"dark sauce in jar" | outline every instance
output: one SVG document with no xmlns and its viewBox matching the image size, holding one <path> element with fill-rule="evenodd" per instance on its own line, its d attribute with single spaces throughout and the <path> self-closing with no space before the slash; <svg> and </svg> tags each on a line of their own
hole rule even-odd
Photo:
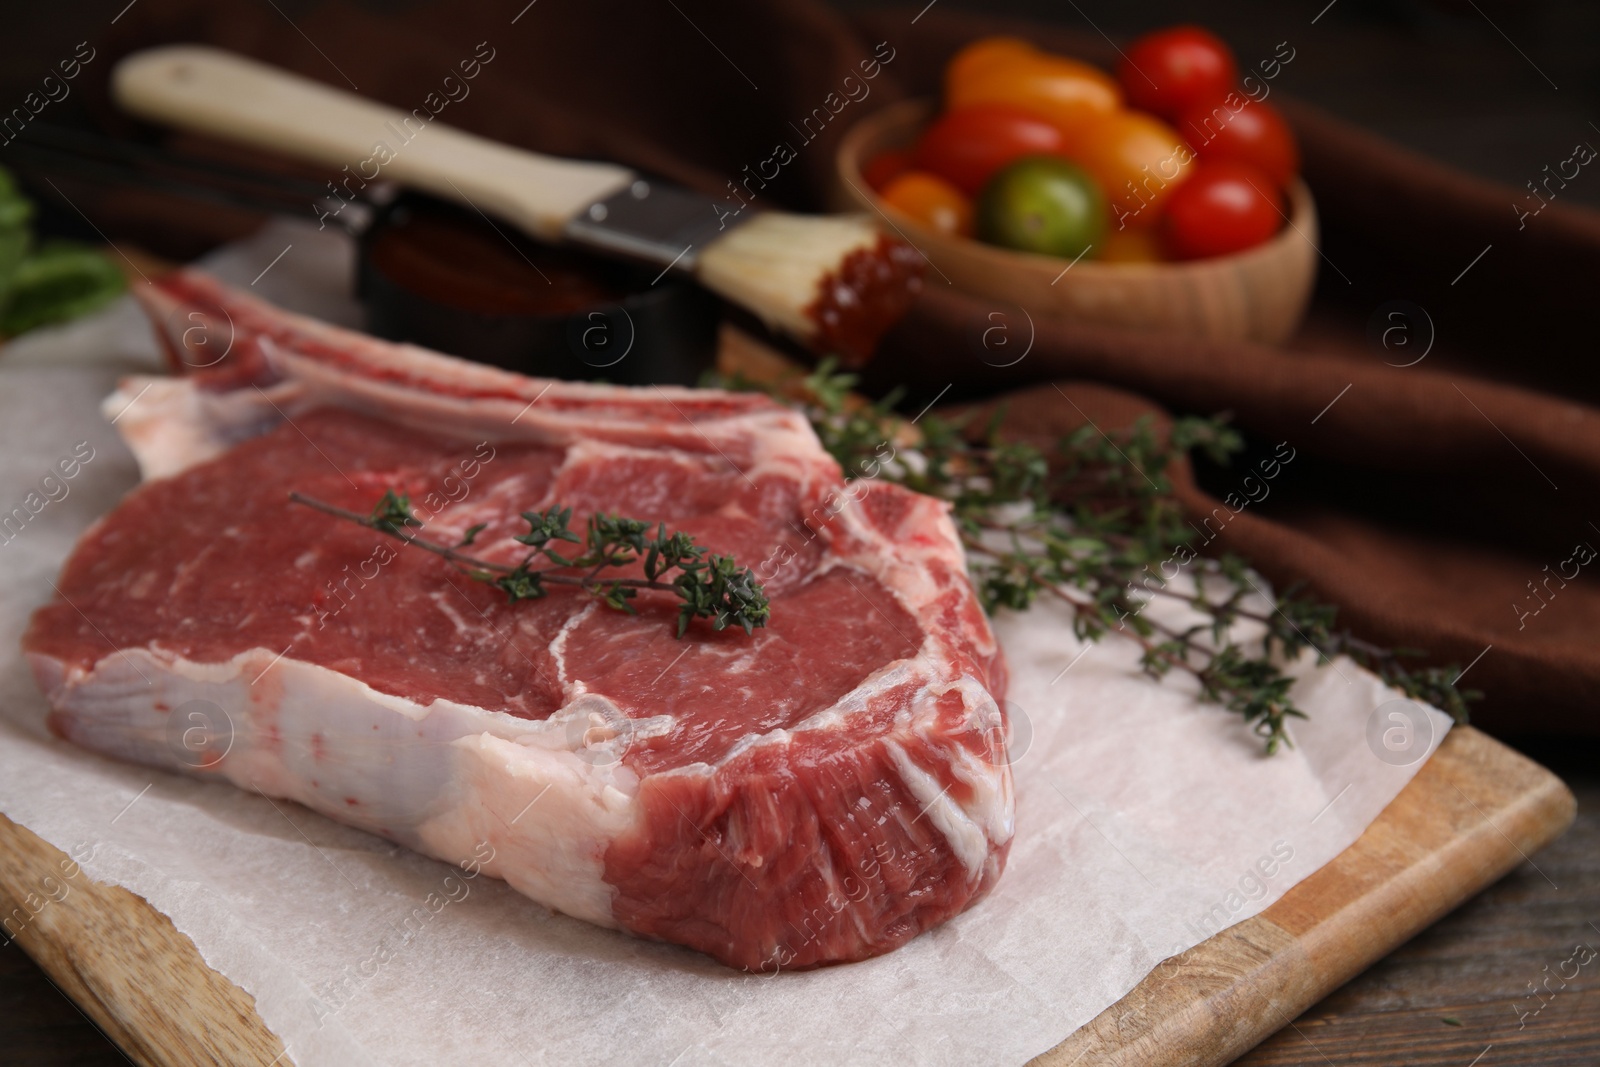
<svg viewBox="0 0 1600 1067">
<path fill-rule="evenodd" d="M 720 303 L 691 283 L 640 267 L 534 241 L 507 222 L 492 222 L 472 209 L 408 192 L 382 210 L 362 239 L 357 282 L 370 333 L 536 376 L 635 384 L 694 384 L 714 357 Z"/>
<path fill-rule="evenodd" d="M 541 245 L 501 225 L 498 229 L 480 216 L 427 200 L 396 208 L 375 230 L 366 249 L 371 265 L 404 289 L 459 309 L 487 315 L 569 315 L 597 305 L 620 302 L 627 294 L 617 268 L 567 250 Z"/>
</svg>

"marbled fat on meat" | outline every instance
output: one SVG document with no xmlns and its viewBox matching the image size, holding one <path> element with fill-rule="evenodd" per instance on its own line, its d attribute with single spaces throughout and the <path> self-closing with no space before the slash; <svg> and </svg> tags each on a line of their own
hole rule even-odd
<svg viewBox="0 0 1600 1067">
<path fill-rule="evenodd" d="M 670 388 L 636 389 L 539 381 L 362 336 L 284 313 L 190 272 L 166 280 L 145 299 L 178 370 L 201 364 L 180 329 L 201 317 L 230 323 L 228 358 L 183 377 L 125 381 L 109 410 L 150 389 L 119 421 L 147 480 L 84 536 L 23 640 L 59 736 L 112 755 L 213 777 L 301 804 L 453 863 L 473 859 L 532 898 L 576 917 L 702 950 L 732 966 L 767 971 L 855 960 L 882 953 L 962 911 L 995 884 L 1012 834 L 1012 793 L 1004 746 L 1004 664 L 966 578 L 957 537 L 942 504 L 883 482 L 845 484 L 802 417 L 758 396 Z M 287 500 L 291 489 L 363 513 L 389 488 L 411 495 L 427 538 L 452 544 L 481 522 L 473 551 L 495 561 L 520 559 L 518 513 L 558 502 L 575 508 L 574 527 L 598 510 L 660 521 L 757 570 L 772 601 L 771 623 L 751 635 L 698 623 L 675 639 L 676 598 L 646 591 L 630 617 L 568 586 L 517 605 L 434 556 Z M 229 725 L 202 759 L 186 748 L 183 726 L 198 709 Z"/>
</svg>

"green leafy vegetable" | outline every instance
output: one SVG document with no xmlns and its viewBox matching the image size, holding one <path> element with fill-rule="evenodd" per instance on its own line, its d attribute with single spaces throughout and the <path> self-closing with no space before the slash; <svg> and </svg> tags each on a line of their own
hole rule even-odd
<svg viewBox="0 0 1600 1067">
<path fill-rule="evenodd" d="M 22 196 L 10 174 L 0 168 L 0 309 L 9 297 L 15 275 L 31 248 L 32 240 L 30 225 L 34 213 L 32 204 Z"/>
<path fill-rule="evenodd" d="M 74 242 L 50 241 L 34 250 L 30 225 L 34 212 L 33 205 L 21 194 L 10 174 L 0 168 L 0 333 L 12 337 L 40 326 L 73 319 L 102 307 L 122 293 L 126 285 L 121 271 L 96 249 Z"/>
<path fill-rule="evenodd" d="M 98 309 L 117 298 L 125 290 L 125 280 L 121 272 L 98 251 L 73 243 L 54 242 L 45 244 L 22 262 L 12 277 L 8 299 L 0 319 L 0 333 L 14 336 L 44 325 L 71 320 Z"/>
</svg>

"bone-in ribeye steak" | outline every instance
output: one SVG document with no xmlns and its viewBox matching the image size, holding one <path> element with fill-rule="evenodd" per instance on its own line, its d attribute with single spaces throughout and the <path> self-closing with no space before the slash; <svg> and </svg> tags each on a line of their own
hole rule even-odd
<svg viewBox="0 0 1600 1067">
<path fill-rule="evenodd" d="M 968 582 L 956 534 L 941 503 L 882 482 L 845 483 L 802 417 L 760 396 L 669 388 L 632 389 L 534 380 L 296 318 L 188 272 L 144 297 L 181 377 L 129 380 L 109 402 L 147 480 L 83 537 L 59 578 L 60 598 L 38 610 L 24 642 L 59 736 L 115 756 L 227 779 L 457 863 L 476 858 L 527 896 L 575 917 L 696 948 L 734 966 L 768 971 L 879 955 L 965 909 L 998 879 L 1012 832 L 1012 789 L 1003 749 L 1003 661 Z M 644 592 L 630 617 L 569 586 L 517 604 L 431 555 L 287 500 L 291 489 L 364 513 L 389 488 L 410 494 L 428 539 L 452 544 L 477 523 L 476 554 L 505 562 L 521 557 L 519 512 L 560 502 L 575 507 L 574 528 L 597 510 L 663 522 L 756 570 L 771 599 L 771 623 L 749 635 L 696 622 L 679 641 L 672 594 Z M 211 747 L 195 758 L 186 720 L 207 723 Z"/>
</svg>

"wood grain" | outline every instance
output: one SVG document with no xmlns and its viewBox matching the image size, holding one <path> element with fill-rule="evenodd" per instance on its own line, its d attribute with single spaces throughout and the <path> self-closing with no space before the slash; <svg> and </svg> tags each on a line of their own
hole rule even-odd
<svg viewBox="0 0 1600 1067">
<path fill-rule="evenodd" d="M 1477 1067 L 1536 1064 L 1546 1067 L 1592 1067 L 1600 1062 L 1600 956 L 1574 975 L 1563 963 L 1578 943 L 1600 950 L 1600 743 L 1570 739 L 1557 742 L 1524 741 L 1532 755 L 1563 777 L 1577 795 L 1578 816 L 1572 829 L 1503 879 L 1327 997 L 1240 1060 L 1236 1067 L 1287 1067 L 1327 1061 L 1343 1067 L 1464 1067 L 1477 1059 Z M 1564 971 L 1570 981 L 1554 978 L 1542 1009 L 1527 989 L 1530 982 L 1542 983 L 1552 970 Z"/>
<path fill-rule="evenodd" d="M 1575 800 L 1560 780 L 1531 760 L 1468 727 L 1455 729 L 1427 765 L 1356 843 L 1259 916 L 1230 928 L 1162 966 L 1118 1003 L 1033 1063 L 1038 1066 L 1224 1064 L 1283 1027 L 1313 1003 L 1558 836 L 1573 818 Z M 70 892 L 45 905 L 18 931 L 18 943 L 139 1064 L 288 1064 L 282 1045 L 256 1016 L 251 998 L 205 965 L 192 943 L 144 900 L 121 888 L 99 885 L 81 873 L 69 880 Z M 25 829 L 0 817 L 0 898 L 8 915 L 31 895 L 38 902 L 45 876 L 60 878 L 66 856 Z M 1372 1063 L 1415 1062 L 1396 1052 L 1437 1032 L 1438 1021 L 1413 1012 L 1382 1021 Z M 1259 1063 L 1304 1063 L 1318 1023 L 1284 1030 L 1282 1053 Z M 1563 1012 L 1582 1007 L 1576 993 L 1561 1005 Z M 1564 957 L 1552 938 L 1551 964 Z"/>
<path fill-rule="evenodd" d="M 1162 965 L 1131 992 L 1055 1048 L 1032 1061 L 1036 1067 L 1224 1065 L 1293 1021 L 1296 1015 L 1560 835 L 1575 817 L 1575 799 L 1563 783 L 1541 766 L 1470 727 L 1459 727 L 1355 844 L 1297 886 L 1260 915 L 1228 929 Z"/>
<path fill-rule="evenodd" d="M 143 1065 L 288 1065 L 283 1045 L 257 1016 L 252 998 L 205 964 L 192 941 L 142 898 L 121 887 L 99 884 L 77 869 L 69 856 L 0 814 L 0 914 L 7 919 L 6 929 L 51 978 L 130 1058 Z"/>
</svg>

